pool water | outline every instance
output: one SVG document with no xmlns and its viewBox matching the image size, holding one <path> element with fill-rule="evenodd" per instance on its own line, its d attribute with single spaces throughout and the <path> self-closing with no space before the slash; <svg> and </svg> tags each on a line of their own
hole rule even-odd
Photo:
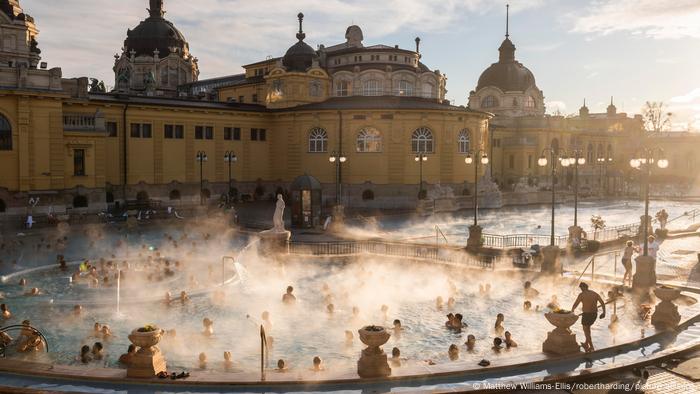
<svg viewBox="0 0 700 394">
<path fill-rule="evenodd" d="M 361 222 L 352 226 L 349 231 L 360 236 L 376 236 L 380 234 L 384 237 L 404 240 L 435 239 L 435 225 L 446 235 L 450 243 L 465 244 L 468 236 L 468 227 L 473 224 L 473 211 L 461 211 L 454 213 L 445 213 L 414 219 L 403 216 L 386 216 Z M 534 206 L 507 207 L 499 209 L 479 209 L 479 223 L 487 234 L 528 234 L 549 235 L 551 230 L 551 206 Z M 638 223 L 644 212 L 644 202 L 637 200 L 604 200 L 592 202 L 579 202 L 578 211 L 578 223 L 590 236 L 594 233 L 591 227 L 591 216 L 600 215 L 608 227 Z M 652 217 L 662 209 L 666 209 L 670 220 L 700 207 L 700 202 L 664 201 L 651 201 L 649 211 Z M 557 204 L 555 208 L 555 235 L 568 235 L 568 227 L 573 225 L 574 211 L 573 204 Z M 691 217 L 684 217 L 669 224 L 669 228 L 682 229 L 692 223 Z"/>
<path fill-rule="evenodd" d="M 254 372 L 259 366 L 261 313 L 268 310 L 272 319 L 266 331 L 272 339 L 268 366 L 273 367 L 277 359 L 284 359 L 291 368 L 310 368 L 313 356 L 320 356 L 328 370 L 352 371 L 363 347 L 356 331 L 368 323 L 391 327 L 394 319 L 400 319 L 404 328 L 401 335 L 394 335 L 385 346 L 387 353 L 397 346 L 407 363 L 451 363 L 446 352 L 451 343 L 460 346 L 460 360 L 477 362 L 483 358 L 510 357 L 541 353 L 541 344 L 552 327 L 540 312 L 523 312 L 523 282 L 530 279 L 541 294 L 532 301 L 533 307 L 546 305 L 554 293 L 563 308 L 570 308 L 578 290 L 567 280 L 547 281 L 517 274 L 456 270 L 440 265 L 383 259 L 375 260 L 368 258 L 353 262 L 273 261 L 257 255 L 254 249 L 239 256 L 243 281 L 226 286 L 224 294 L 210 293 L 195 295 L 186 303 L 174 302 L 167 306 L 159 300 L 166 291 L 178 292 L 190 280 L 159 283 L 143 282 L 141 287 L 129 289 L 130 297 L 143 299 L 141 303 L 130 302 L 122 305 L 117 314 L 114 288 L 90 289 L 67 282 L 69 275 L 55 268 L 24 273 L 28 287 L 17 285 L 18 276 L 11 276 L 0 287 L 14 316 L 3 325 L 18 324 L 26 318 L 47 337 L 50 349 L 49 355 L 13 355 L 64 364 L 80 364 L 76 357 L 81 346 L 100 341 L 104 343 L 107 355 L 105 359 L 89 365 L 116 367 L 118 358 L 129 346 L 127 335 L 133 329 L 150 323 L 167 330 L 176 330 L 176 336 L 166 335 L 160 344 L 171 370 L 198 370 L 198 355 L 203 352 L 208 357 L 207 370 L 223 371 L 223 351 L 232 352 L 236 370 Z M 653 331 L 646 322 L 639 320 L 632 305 L 621 301 L 618 305 L 619 331 L 614 336 L 608 329 L 609 317 L 594 326 L 594 341 L 598 348 L 638 338 Z M 505 315 L 505 329 L 511 332 L 519 347 L 496 354 L 491 350 L 495 317 L 499 312 Z M 185 275 L 197 275 L 199 286 L 214 289 L 220 278 L 210 278 L 206 265 L 194 262 Z M 445 329 L 446 313 L 462 313 L 468 326 L 457 332 Z M 116 336 L 107 340 L 92 335 L 94 322 L 109 325 Z M 293 306 L 282 304 L 281 298 L 288 284 L 294 286 L 298 302 Z M 477 351 L 468 354 L 464 345 L 468 333 L 477 337 Z M 22 295 L 33 284 L 46 290 L 46 294 L 34 298 Z M 455 297 L 455 306 L 438 310 L 435 299 Z M 202 333 L 204 317 L 214 321 L 214 336 L 208 337 Z M 76 298 L 84 301 L 84 311 L 78 318 L 71 313 Z M 489 295 L 479 295 L 479 284 L 491 284 Z M 345 330 L 352 331 L 354 338 L 350 343 L 346 341 Z M 578 324 L 572 328 L 583 342 L 582 332 Z M 334 313 L 327 313 L 327 303 L 334 303 Z M 353 306 L 359 307 L 359 316 L 353 316 Z M 594 285 L 594 290 L 607 291 L 600 285 Z M 385 316 L 381 309 L 382 305 L 389 307 Z M 196 289 L 187 287 L 187 291 L 196 294 Z"/>
</svg>

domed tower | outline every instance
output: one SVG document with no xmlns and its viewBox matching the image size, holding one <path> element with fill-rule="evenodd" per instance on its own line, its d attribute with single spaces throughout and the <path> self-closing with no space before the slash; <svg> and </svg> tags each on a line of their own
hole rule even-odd
<svg viewBox="0 0 700 394">
<path fill-rule="evenodd" d="M 303 41 L 307 37 L 303 30 L 303 13 L 298 13 L 299 30 L 296 35 L 298 41 L 288 49 L 283 57 L 265 77 L 266 83 L 266 103 L 269 108 L 287 108 L 310 103 L 321 102 L 328 98 L 330 87 L 330 79 L 326 71 L 320 67 L 317 51 Z"/>
<path fill-rule="evenodd" d="M 192 56 L 189 51 L 189 45 L 184 36 L 172 23 L 164 18 L 165 11 L 162 0 L 150 0 L 149 16 L 133 29 L 128 29 L 121 55 L 115 55 L 115 91 L 137 94 L 164 96 L 175 96 L 179 85 L 185 84 L 197 81 L 199 74 L 197 59 Z"/>
<path fill-rule="evenodd" d="M 470 92 L 469 101 L 469 108 L 491 112 L 498 115 L 511 117 L 526 116 L 540 116 L 545 114 L 544 97 L 542 91 L 537 87 L 534 75 L 529 69 L 515 59 L 515 46 L 509 38 L 509 21 L 507 9 L 506 36 L 499 49 L 499 61 L 488 67 L 480 76 L 476 89 Z"/>
<path fill-rule="evenodd" d="M 41 59 L 40 52 L 36 39 L 39 33 L 34 23 L 34 19 L 23 11 L 18 0 L 0 0 L 0 28 L 3 32 L 2 37 L 2 43 L 0 43 L 0 61 L 4 66 L 11 62 L 15 65 L 30 68 L 36 68 Z"/>
</svg>

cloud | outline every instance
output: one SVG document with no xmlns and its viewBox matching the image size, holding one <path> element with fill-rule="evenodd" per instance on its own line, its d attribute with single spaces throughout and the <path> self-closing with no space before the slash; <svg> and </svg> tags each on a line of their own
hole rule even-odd
<svg viewBox="0 0 700 394">
<path fill-rule="evenodd" d="M 690 37 L 700 38 L 700 2 L 696 0 L 595 0 L 588 7 L 583 16 L 574 16 L 574 25 L 572 31 L 583 33 L 591 33 L 602 35 L 618 32 L 628 32 L 635 35 L 642 35 L 658 39 Z"/>
<path fill-rule="evenodd" d="M 675 103 L 684 104 L 696 102 L 696 103 L 700 102 L 700 88 L 697 88 L 686 94 L 679 96 L 672 97 L 670 100 L 671 103 Z"/>
<path fill-rule="evenodd" d="M 310 0 L 286 0 L 165 0 L 166 17 L 178 27 L 189 41 L 192 54 L 198 58 L 203 78 L 241 73 L 241 65 L 264 59 L 268 56 L 281 56 L 295 41 L 295 33 L 298 28 L 296 16 L 300 11 L 305 13 L 304 29 L 307 35 L 306 42 L 315 47 L 319 44 L 330 45 L 344 41 L 345 28 L 354 23 L 362 27 L 367 45 L 379 43 L 382 38 L 395 33 L 410 35 L 446 30 L 467 22 L 470 18 L 499 9 L 503 5 L 489 0 Z M 96 1 L 92 0 L 61 0 L 58 7 L 56 0 L 22 0 L 24 11 L 35 17 L 40 32 L 39 42 L 43 58 L 53 67 L 63 67 L 65 76 L 96 76 L 108 82 L 113 81 L 113 55 L 119 52 L 125 38 L 127 28 L 133 28 L 146 17 L 147 0 Z M 546 0 L 522 0 L 512 7 L 513 13 L 543 5 Z M 383 42 L 389 45 L 399 44 L 404 48 L 414 48 L 412 38 L 404 42 Z"/>
<path fill-rule="evenodd" d="M 554 114 L 566 114 L 566 111 L 567 107 L 565 101 L 551 100 L 545 103 L 547 109 L 547 113 Z"/>
</svg>

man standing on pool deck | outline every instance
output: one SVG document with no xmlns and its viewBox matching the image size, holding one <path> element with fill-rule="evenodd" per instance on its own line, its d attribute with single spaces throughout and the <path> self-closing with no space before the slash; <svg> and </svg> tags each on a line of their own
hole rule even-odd
<svg viewBox="0 0 700 394">
<path fill-rule="evenodd" d="M 597 305 L 599 302 L 603 310 L 599 318 L 603 319 L 605 316 L 606 309 L 604 301 L 599 294 L 589 289 L 587 284 L 585 282 L 581 282 L 579 286 L 581 292 L 572 307 L 572 313 L 581 302 L 582 306 L 582 317 L 581 321 L 586 340 L 582 345 L 586 353 L 591 352 L 594 350 L 591 337 L 591 327 L 597 319 Z"/>
</svg>

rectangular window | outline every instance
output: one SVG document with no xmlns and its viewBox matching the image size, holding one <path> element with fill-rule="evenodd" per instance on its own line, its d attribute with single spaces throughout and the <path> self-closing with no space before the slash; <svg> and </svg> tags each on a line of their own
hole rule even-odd
<svg viewBox="0 0 700 394">
<path fill-rule="evenodd" d="M 115 122 L 106 122 L 106 128 L 107 136 L 110 137 L 117 137 L 117 123 Z"/>
<path fill-rule="evenodd" d="M 142 124 L 141 127 L 141 138 L 152 138 L 152 135 L 151 124 Z"/>
<path fill-rule="evenodd" d="M 213 140 L 214 136 L 213 126 L 208 126 L 206 127 L 205 128 L 205 139 L 209 140 Z"/>
<path fill-rule="evenodd" d="M 152 138 L 152 133 L 151 124 L 147 124 L 131 123 L 131 129 L 130 136 L 133 138 Z"/>
<path fill-rule="evenodd" d="M 85 149 L 74 149 L 73 155 L 74 161 L 74 176 L 86 176 L 85 167 Z"/>
<path fill-rule="evenodd" d="M 257 103 L 258 101 L 258 96 L 257 94 L 253 94 L 252 97 L 252 101 L 253 103 Z"/>
<path fill-rule="evenodd" d="M 259 129 L 259 141 L 266 141 L 266 129 Z"/>
<path fill-rule="evenodd" d="M 532 167 L 532 155 L 528 155 L 528 169 L 531 169 Z"/>
<path fill-rule="evenodd" d="M 183 139 L 184 137 L 184 126 L 180 125 L 166 125 L 168 124 L 164 125 L 164 138 L 169 139 Z"/>
<path fill-rule="evenodd" d="M 195 126 L 195 139 L 199 140 L 203 140 L 204 128 L 203 126 Z"/>
<path fill-rule="evenodd" d="M 231 140 L 240 141 L 241 137 L 241 129 L 238 127 L 225 127 L 224 130 L 224 140 Z"/>
<path fill-rule="evenodd" d="M 131 130 L 130 134 L 131 138 L 140 138 L 141 134 L 141 126 L 140 124 L 132 123 L 131 126 Z"/>
<path fill-rule="evenodd" d="M 240 104 L 241 103 L 244 103 L 244 96 L 239 96 L 238 100 Z"/>
<path fill-rule="evenodd" d="M 251 128 L 250 136 L 250 140 L 253 141 L 257 141 L 258 139 L 258 129 L 254 128 Z"/>
</svg>

